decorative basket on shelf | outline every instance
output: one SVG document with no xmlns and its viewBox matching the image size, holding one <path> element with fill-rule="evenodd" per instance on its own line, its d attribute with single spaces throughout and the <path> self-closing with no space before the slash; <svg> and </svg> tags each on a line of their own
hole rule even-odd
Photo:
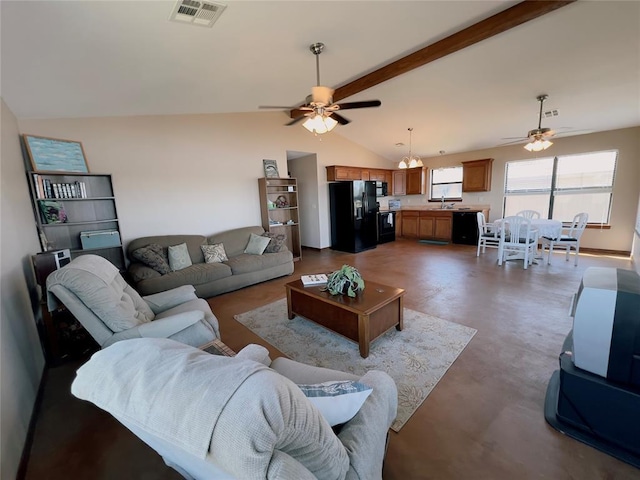
<svg viewBox="0 0 640 480">
<path fill-rule="evenodd" d="M 278 197 L 277 197 L 275 201 L 275 204 L 277 208 L 284 208 L 289 206 L 289 203 L 286 197 L 282 195 Z"/>
</svg>

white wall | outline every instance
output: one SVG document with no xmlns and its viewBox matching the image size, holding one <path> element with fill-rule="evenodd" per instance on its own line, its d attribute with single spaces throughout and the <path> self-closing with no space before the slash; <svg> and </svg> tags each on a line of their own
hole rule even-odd
<svg viewBox="0 0 640 480">
<path fill-rule="evenodd" d="M 319 214 L 318 201 L 319 194 L 318 189 L 319 181 L 316 155 L 312 154 L 292 159 L 288 161 L 289 171 L 292 177 L 297 179 L 299 193 L 298 198 L 299 202 L 301 245 L 314 248 L 320 248 L 321 242 L 320 218 Z"/>
<path fill-rule="evenodd" d="M 506 162 L 555 155 L 563 155 L 615 149 L 619 152 L 610 219 L 611 228 L 607 230 L 586 229 L 581 242 L 582 247 L 631 252 L 636 218 L 637 200 L 640 193 L 640 127 L 630 128 L 570 137 L 555 138 L 553 146 L 545 152 L 529 153 L 520 145 L 508 146 L 423 159 L 425 166 L 432 168 L 459 165 L 464 161 L 488 158 L 494 158 L 492 173 L 491 192 L 463 193 L 463 203 L 490 205 L 490 220 L 500 218 L 502 214 Z M 426 202 L 424 196 L 408 196 L 403 198 L 403 205 L 408 199 L 413 204 Z"/>
<path fill-rule="evenodd" d="M 284 127 L 287 117 L 280 112 L 234 114 L 154 116 L 41 120 L 19 120 L 21 133 L 82 141 L 91 172 L 112 174 L 122 233 L 125 242 L 141 236 L 172 233 L 210 234 L 231 228 L 260 223 L 259 197 L 256 179 L 263 176 L 262 159 L 275 159 L 282 176 L 287 173 L 286 150 L 316 153 L 319 169 L 324 170 L 325 165 L 344 164 L 391 168 L 391 163 L 370 151 L 343 138 L 337 133 L 316 137 L 300 126 Z M 318 210 L 320 220 L 324 225 L 320 231 L 319 248 L 330 246 L 328 202 L 325 171 L 320 177 Z"/>
<path fill-rule="evenodd" d="M 0 367 L 1 371 L 0 398 L 1 405 L 0 478 L 15 479 L 44 366 L 44 360 L 36 329 L 34 316 L 35 286 L 29 256 L 38 252 L 39 248 L 20 146 L 17 121 L 2 99 L 0 99 L 1 107 L 1 170 L 1 187 L 0 284 L 1 305 L 0 328 Z"/>
</svg>

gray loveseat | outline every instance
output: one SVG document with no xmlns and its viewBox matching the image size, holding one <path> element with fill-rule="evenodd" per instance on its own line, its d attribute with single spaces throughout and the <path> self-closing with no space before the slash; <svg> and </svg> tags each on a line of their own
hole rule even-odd
<svg viewBox="0 0 640 480">
<path fill-rule="evenodd" d="M 250 226 L 221 232 L 208 237 L 200 235 L 172 235 L 143 237 L 131 241 L 127 247 L 127 255 L 131 263 L 128 268 L 130 278 L 138 292 L 143 295 L 148 295 L 185 285 L 193 285 L 199 298 L 207 298 L 278 277 L 292 274 L 294 270 L 292 254 L 284 244 L 278 253 L 264 253 L 260 255 L 245 254 L 244 251 L 249 241 L 251 234 L 262 235 L 265 230 L 260 226 Z M 154 243 L 165 248 L 186 243 L 192 265 L 180 270 L 162 274 L 150 267 L 134 259 L 131 252 Z M 210 245 L 223 243 L 228 260 L 217 263 L 206 263 L 201 245 Z"/>
</svg>

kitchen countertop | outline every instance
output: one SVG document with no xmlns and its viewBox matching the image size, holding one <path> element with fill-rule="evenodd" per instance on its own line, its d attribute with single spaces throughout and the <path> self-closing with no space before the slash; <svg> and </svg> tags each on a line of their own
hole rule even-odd
<svg viewBox="0 0 640 480">
<path fill-rule="evenodd" d="M 491 209 L 487 206 L 472 205 L 466 206 L 456 206 L 452 208 L 447 208 L 443 209 L 439 207 L 435 207 L 428 205 L 406 205 L 402 206 L 401 210 L 412 211 L 428 211 L 451 212 L 477 212 Z"/>
</svg>

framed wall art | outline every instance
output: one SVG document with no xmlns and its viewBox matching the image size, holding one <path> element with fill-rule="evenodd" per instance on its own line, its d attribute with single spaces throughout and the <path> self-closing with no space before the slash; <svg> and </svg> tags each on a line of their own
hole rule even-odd
<svg viewBox="0 0 640 480">
<path fill-rule="evenodd" d="M 30 160 L 33 171 L 40 172 L 54 171 L 69 172 L 89 173 L 88 167 L 82 144 L 76 141 L 50 138 L 32 135 L 22 134 L 24 144 Z"/>
<path fill-rule="evenodd" d="M 264 173 L 266 178 L 279 178 L 279 175 L 277 163 L 275 160 L 270 160 L 264 159 L 263 161 Z"/>
</svg>

